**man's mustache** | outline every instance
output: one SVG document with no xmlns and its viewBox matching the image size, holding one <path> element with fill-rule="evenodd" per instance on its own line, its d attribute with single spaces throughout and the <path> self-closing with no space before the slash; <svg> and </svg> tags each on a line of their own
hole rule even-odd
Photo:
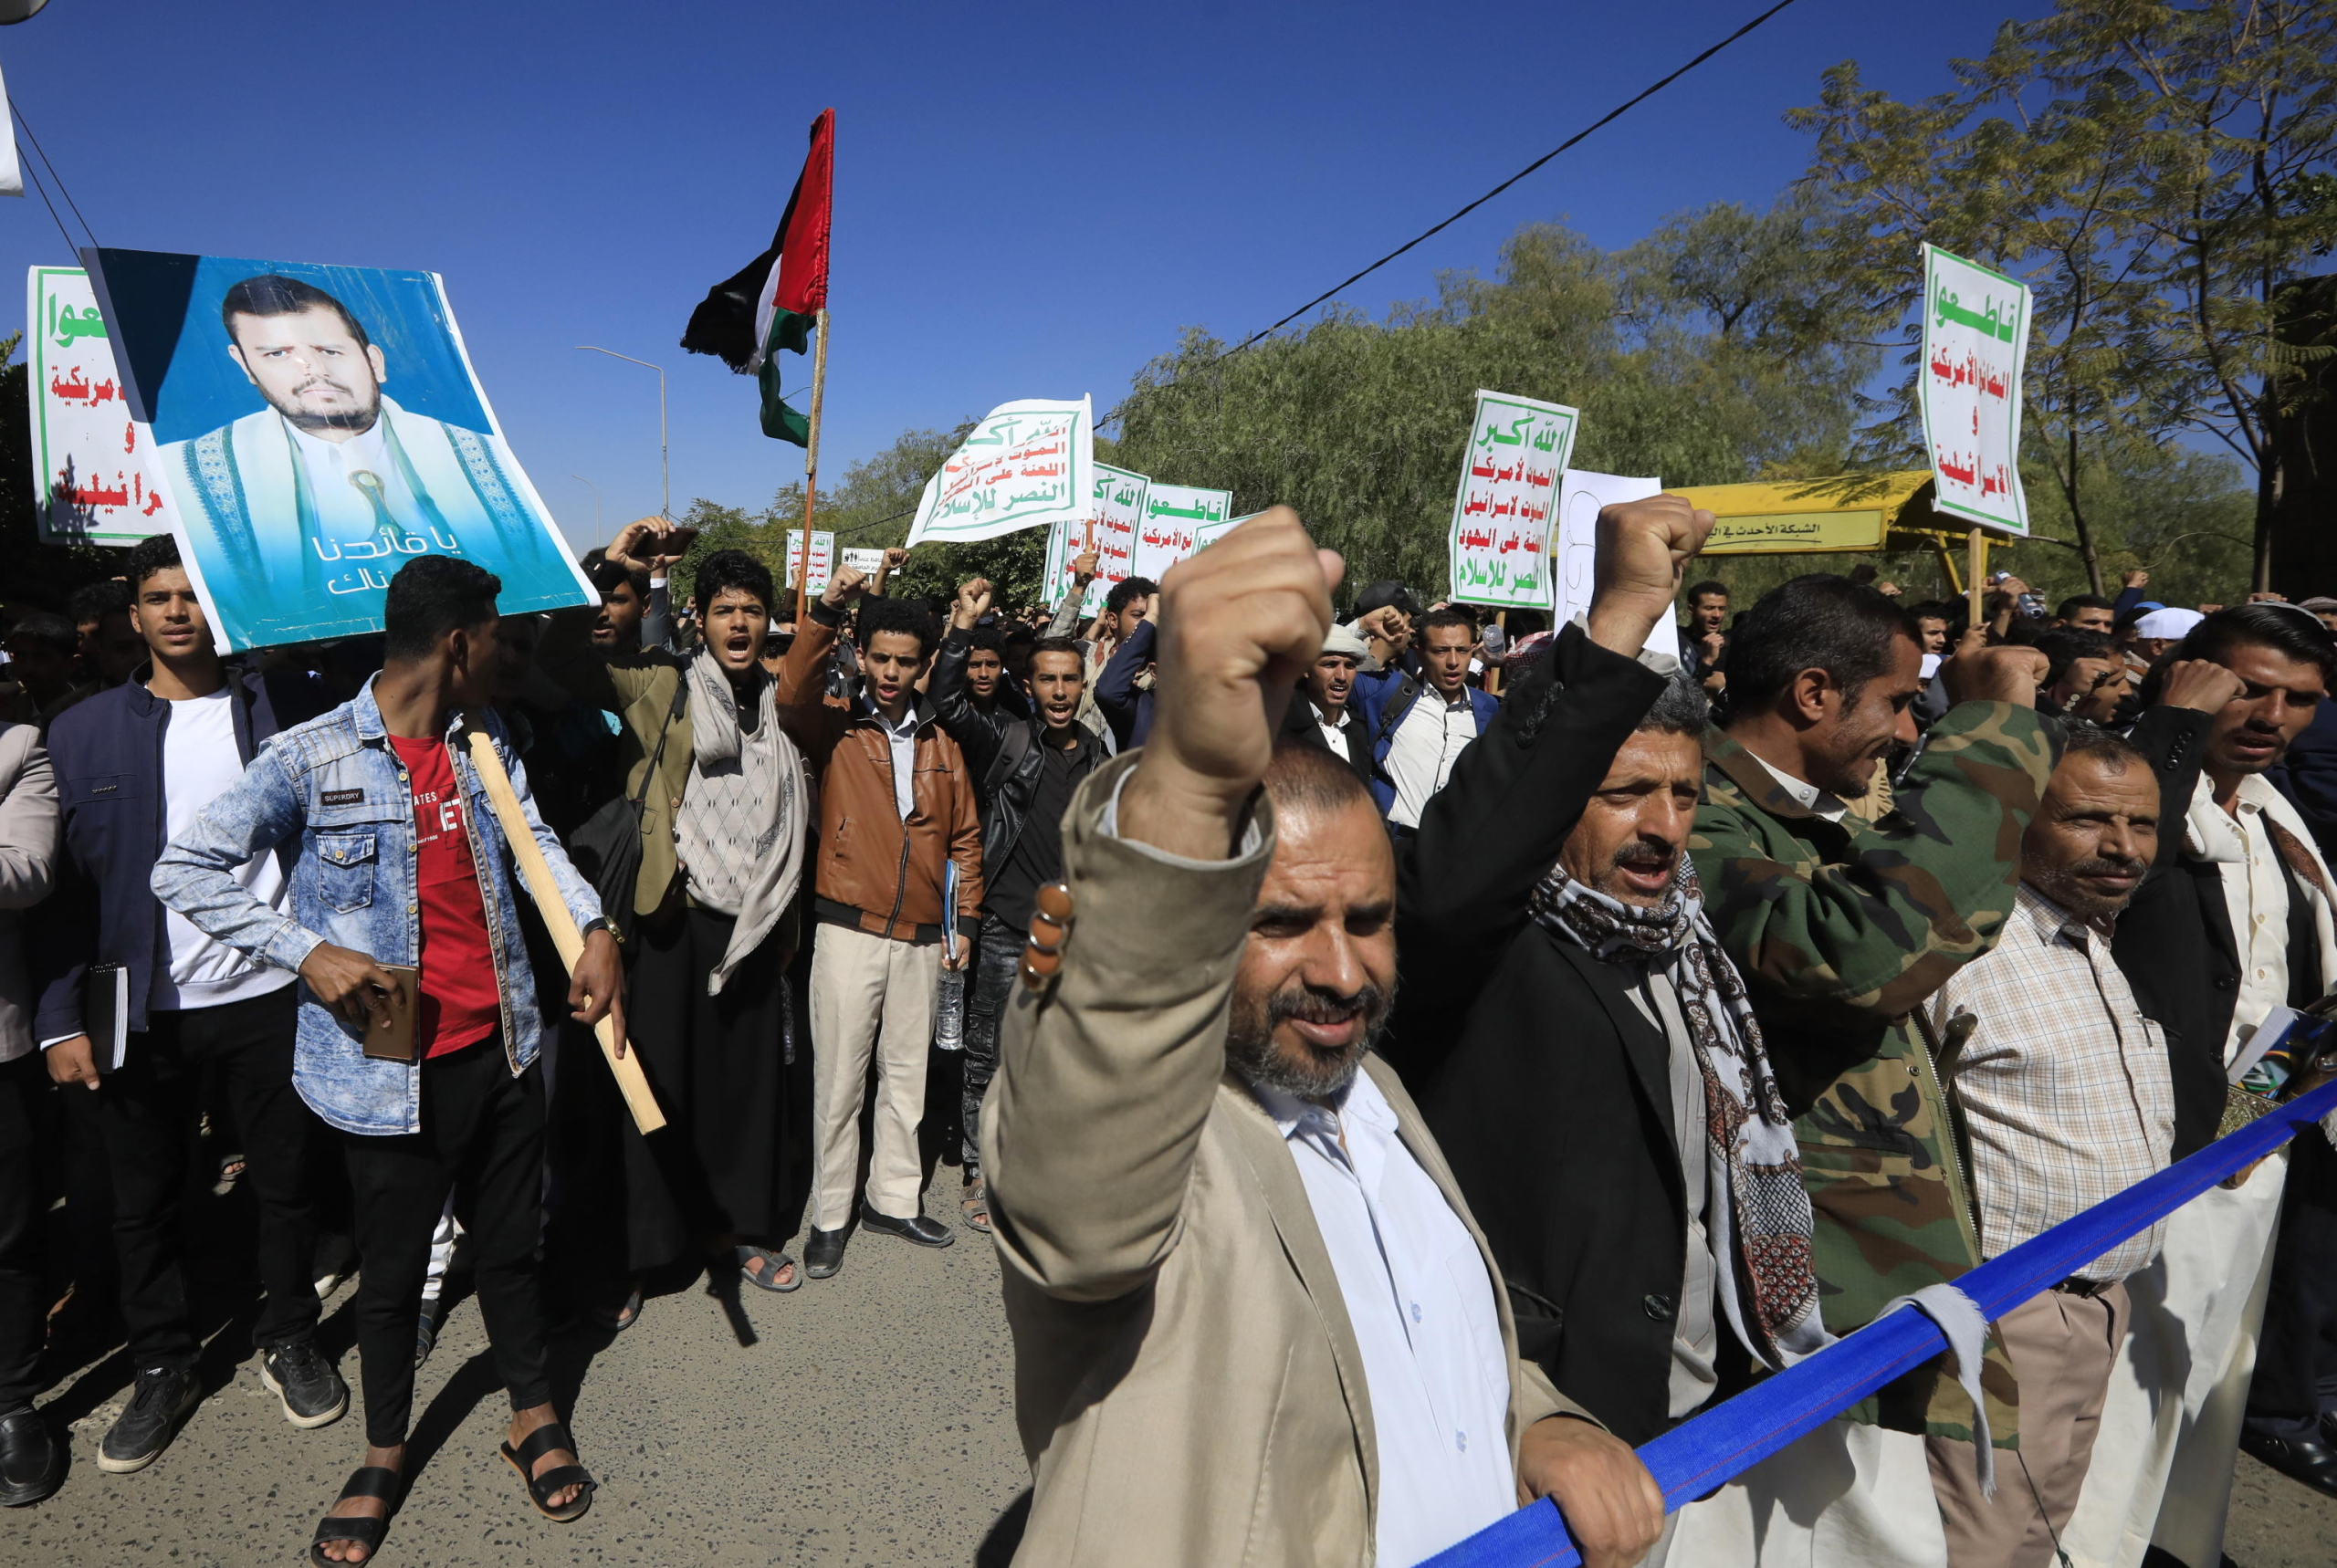
<svg viewBox="0 0 2337 1568">
<path fill-rule="evenodd" d="M 2103 875 L 2140 876 L 2147 868 L 2148 862 L 2140 858 L 2127 859 L 2105 855 L 2097 855 L 2070 866 L 2068 874 L 2076 877 Z"/>
<path fill-rule="evenodd" d="M 1387 1013 L 1389 1000 L 1387 990 L 1370 983 L 1352 993 L 1344 993 L 1303 983 L 1278 990 L 1268 1002 L 1267 1019 L 1270 1031 L 1286 1020 L 1294 1019 L 1317 1024 L 1336 1024 L 1361 1016 L 1368 1028 L 1375 1028 Z"/>
<path fill-rule="evenodd" d="M 1640 837 L 1618 848 L 1613 856 L 1613 863 L 1619 867 L 1659 864 L 1667 869 L 1676 864 L 1680 852 L 1680 847 L 1661 841 Z"/>
</svg>

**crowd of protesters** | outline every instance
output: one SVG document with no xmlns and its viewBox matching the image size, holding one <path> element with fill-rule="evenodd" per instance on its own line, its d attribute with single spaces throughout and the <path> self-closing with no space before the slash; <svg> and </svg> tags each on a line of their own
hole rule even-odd
<svg viewBox="0 0 2337 1568">
<path fill-rule="evenodd" d="M 2237 1452 L 2337 1497 L 2337 1151 L 2314 1134 L 2128 1240 L 1723 1488 L 1671 1513 L 1631 1448 L 2150 1176 L 2326 1074 L 2281 1032 L 2336 986 L 2337 599 L 2169 607 L 2132 572 L 2119 595 L 2044 602 L 2001 573 L 1973 617 L 1860 573 L 1798 577 L 1746 605 L 1690 572 L 1713 518 L 1665 496 L 1601 514 L 1593 602 L 1559 627 L 1356 584 L 1278 507 L 1168 572 L 1089 597 L 1091 554 L 1059 606 L 1013 609 L 981 578 L 931 603 L 843 570 L 805 607 L 736 549 L 697 559 L 686 604 L 667 588 L 688 536 L 647 518 L 586 559 L 598 607 L 505 620 L 485 570 L 423 556 L 392 581 L 382 637 L 224 659 L 167 535 L 55 612 L 15 612 L 0 675 L 0 1505 L 39 1503 L 68 1469 L 38 1396 L 70 1367 L 119 1344 L 134 1381 L 95 1458 L 111 1475 L 152 1465 L 202 1400 L 189 1197 L 247 1191 L 259 1372 L 295 1428 L 335 1424 L 352 1392 L 317 1337 L 322 1300 L 351 1275 L 363 1458 L 314 1533 L 312 1561 L 362 1562 L 383 1548 L 402 1497 L 415 1374 L 467 1280 L 513 1410 L 502 1454 L 545 1519 L 578 1519 L 601 1483 L 552 1401 L 547 1345 L 561 1331 L 632 1329 L 657 1291 L 701 1272 L 781 1295 L 839 1272 L 853 1238 L 995 1244 L 1033 1490 L 1016 1562 L 1413 1564 L 1539 1496 L 1557 1501 L 1588 1563 L 2135 1563 L 2146 1547 L 2215 1568 Z M 640 1132 L 594 1028 L 620 1042 L 665 1120 Z M 959 1176 L 929 1214 L 937 1147 Z M 1678 657 L 1647 649 L 1676 617 Z"/>
</svg>

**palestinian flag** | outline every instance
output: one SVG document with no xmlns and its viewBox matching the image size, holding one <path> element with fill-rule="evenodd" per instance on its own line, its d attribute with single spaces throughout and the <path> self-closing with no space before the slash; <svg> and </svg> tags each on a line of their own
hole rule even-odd
<svg viewBox="0 0 2337 1568">
<path fill-rule="evenodd" d="M 761 394 L 761 427 L 766 436 L 808 445 L 809 421 L 782 400 L 779 350 L 805 353 L 816 312 L 824 308 L 827 292 L 832 199 L 833 109 L 823 110 L 810 128 L 810 151 L 769 248 L 736 274 L 714 287 L 693 313 L 679 345 L 688 351 L 718 357 L 738 373 L 757 373 Z"/>
</svg>

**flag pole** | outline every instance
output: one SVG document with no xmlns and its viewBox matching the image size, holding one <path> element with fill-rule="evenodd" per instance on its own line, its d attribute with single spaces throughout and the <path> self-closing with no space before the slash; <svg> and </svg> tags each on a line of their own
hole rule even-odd
<svg viewBox="0 0 2337 1568">
<path fill-rule="evenodd" d="M 814 313 L 815 335 L 813 377 L 809 412 L 805 466 L 805 487 L 801 559 L 797 569 L 797 591 L 794 623 L 798 636 L 802 635 L 807 611 L 809 562 L 812 547 L 817 464 L 826 358 L 829 314 L 824 305 Z"/>
</svg>

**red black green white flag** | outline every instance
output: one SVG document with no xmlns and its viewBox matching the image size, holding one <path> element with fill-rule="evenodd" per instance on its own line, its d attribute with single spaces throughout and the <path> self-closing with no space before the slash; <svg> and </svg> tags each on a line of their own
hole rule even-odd
<svg viewBox="0 0 2337 1568">
<path fill-rule="evenodd" d="M 761 393 L 761 426 L 766 436 L 808 445 L 809 421 L 782 400 L 778 354 L 781 349 L 805 353 L 816 314 L 825 308 L 827 290 L 832 202 L 833 109 L 823 110 L 810 128 L 810 151 L 768 250 L 712 288 L 693 313 L 679 345 L 687 351 L 718 356 L 737 372 L 757 374 Z"/>
</svg>

